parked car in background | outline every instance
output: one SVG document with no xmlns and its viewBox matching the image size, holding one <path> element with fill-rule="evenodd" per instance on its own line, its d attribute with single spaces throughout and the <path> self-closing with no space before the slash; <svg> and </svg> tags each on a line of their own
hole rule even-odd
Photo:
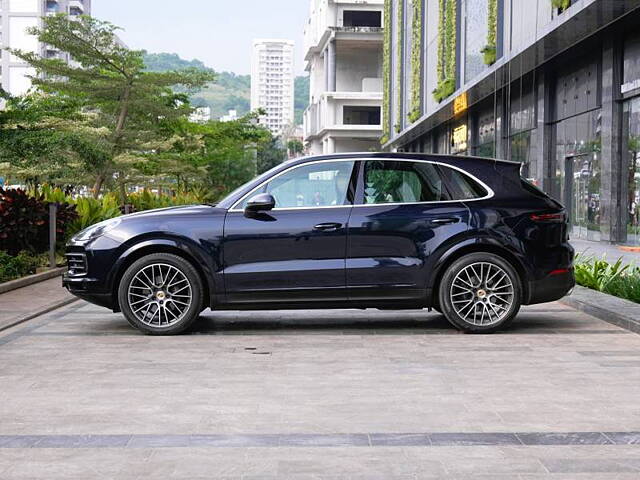
<svg viewBox="0 0 640 480">
<path fill-rule="evenodd" d="M 400 153 L 363 153 L 301 158 L 280 165 L 231 193 L 218 204 L 168 208 L 124 216 L 92 226 L 76 235 L 66 247 L 69 269 L 62 282 L 76 296 L 123 313 L 131 325 L 149 334 L 167 335 L 185 331 L 205 308 L 234 310 L 336 308 L 437 309 L 456 327 L 466 332 L 486 333 L 507 327 L 523 305 L 552 301 L 565 296 L 574 286 L 572 247 L 568 243 L 567 214 L 560 204 L 521 178 L 518 163 L 478 158 Z"/>
</svg>

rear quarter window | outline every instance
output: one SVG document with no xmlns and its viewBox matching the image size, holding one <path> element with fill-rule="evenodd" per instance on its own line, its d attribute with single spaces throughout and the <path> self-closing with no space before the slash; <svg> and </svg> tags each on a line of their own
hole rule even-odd
<svg viewBox="0 0 640 480">
<path fill-rule="evenodd" d="M 471 200 L 486 197 L 489 193 L 483 186 L 468 175 L 455 169 L 445 166 L 440 165 L 439 168 L 442 176 L 450 191 L 452 200 Z"/>
</svg>

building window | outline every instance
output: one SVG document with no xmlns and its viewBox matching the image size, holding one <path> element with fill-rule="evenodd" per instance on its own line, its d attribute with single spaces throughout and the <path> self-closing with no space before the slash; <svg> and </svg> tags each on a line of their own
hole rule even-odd
<svg viewBox="0 0 640 480">
<path fill-rule="evenodd" d="M 380 11 L 350 10 L 345 10 L 343 13 L 343 26 L 348 27 L 381 27 L 381 23 L 382 19 Z"/>
<path fill-rule="evenodd" d="M 380 125 L 381 121 L 381 116 L 380 107 L 374 106 L 343 106 L 343 125 Z"/>
<path fill-rule="evenodd" d="M 495 117 L 493 111 L 478 115 L 477 124 L 476 143 L 473 147 L 472 152 L 475 156 L 491 158 L 495 158 L 496 154 L 495 144 L 496 136 L 496 132 Z"/>
<path fill-rule="evenodd" d="M 536 166 L 537 146 L 537 124 L 536 107 L 535 78 L 532 74 L 522 78 L 511 86 L 509 109 L 509 156 L 510 160 L 522 163 L 522 175 L 536 184 L 539 180 Z"/>
<path fill-rule="evenodd" d="M 482 51 L 487 44 L 488 28 L 488 4 L 489 0 L 466 0 L 465 42 L 464 50 L 465 54 L 464 64 L 465 66 L 465 83 L 470 81 L 488 67 L 484 63 Z"/>
</svg>

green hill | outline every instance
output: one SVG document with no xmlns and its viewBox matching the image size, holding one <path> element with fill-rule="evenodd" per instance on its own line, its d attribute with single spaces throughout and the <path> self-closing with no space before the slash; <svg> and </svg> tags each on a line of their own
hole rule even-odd
<svg viewBox="0 0 640 480">
<path fill-rule="evenodd" d="M 209 106 L 212 111 L 212 118 L 218 118 L 228 113 L 228 110 L 233 109 L 237 110 L 240 116 L 250 112 L 250 94 L 251 82 L 250 75 L 240 75 L 230 72 L 216 72 L 217 78 L 215 82 L 208 85 L 208 87 L 192 95 L 192 103 L 196 106 Z M 174 53 L 151 53 L 145 52 L 144 61 L 149 71 L 157 71 L 178 70 L 188 68 L 198 68 L 212 70 L 199 60 L 186 60 Z M 309 92 L 309 78 L 305 76 L 300 76 L 295 78 L 295 113 L 296 123 L 302 123 L 302 113 L 308 104 Z"/>
</svg>

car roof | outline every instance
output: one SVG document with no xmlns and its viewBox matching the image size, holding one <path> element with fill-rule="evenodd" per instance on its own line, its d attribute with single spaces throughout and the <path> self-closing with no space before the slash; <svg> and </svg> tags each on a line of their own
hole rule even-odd
<svg viewBox="0 0 640 480">
<path fill-rule="evenodd" d="M 304 163 L 321 160 L 334 160 L 357 158 L 415 159 L 418 160 L 431 160 L 454 164 L 458 161 L 463 162 L 467 160 L 471 160 L 489 163 L 493 164 L 498 163 L 514 165 L 521 165 L 521 163 L 507 160 L 484 157 L 429 153 L 401 152 L 349 152 L 306 156 L 288 160 L 285 164 L 291 164 Z"/>
</svg>

